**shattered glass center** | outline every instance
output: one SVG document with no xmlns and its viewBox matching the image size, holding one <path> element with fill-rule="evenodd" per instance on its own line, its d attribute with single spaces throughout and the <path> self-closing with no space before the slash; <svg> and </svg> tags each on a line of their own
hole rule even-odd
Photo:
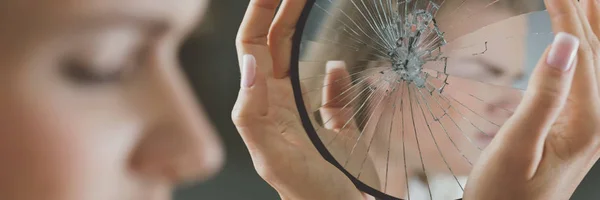
<svg viewBox="0 0 600 200">
<path fill-rule="evenodd" d="M 388 54 L 392 63 L 392 70 L 399 74 L 401 79 L 407 82 L 415 84 L 418 87 L 424 87 L 426 79 L 422 74 L 423 66 L 426 62 L 439 59 L 441 54 L 440 47 L 446 44 L 443 34 L 439 29 L 435 20 L 435 16 L 440 6 L 430 1 L 426 9 L 422 9 L 414 10 L 408 8 L 409 2 L 398 8 L 404 16 L 397 15 L 393 17 L 397 23 L 395 28 L 398 32 L 396 41 Z"/>
</svg>

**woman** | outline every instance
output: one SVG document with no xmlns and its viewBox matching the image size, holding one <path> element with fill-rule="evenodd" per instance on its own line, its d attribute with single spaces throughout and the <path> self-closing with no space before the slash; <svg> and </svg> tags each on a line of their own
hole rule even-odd
<svg viewBox="0 0 600 200">
<path fill-rule="evenodd" d="M 179 44 L 205 10 L 208 1 L 186 0 L 167 1 L 127 0 L 53 0 L 2 0 L 0 4 L 0 47 L 0 199 L 25 200 L 128 200 L 137 199 L 151 200 L 170 199 L 174 185 L 183 182 L 203 180 L 217 172 L 222 162 L 222 151 L 211 125 L 196 104 L 178 68 L 176 52 Z"/>
<path fill-rule="evenodd" d="M 466 189 L 465 199 L 564 199 L 569 197 L 590 167 L 598 158 L 598 137 L 600 127 L 595 123 L 600 117 L 600 101 L 596 68 L 600 66 L 597 62 L 598 36 L 600 31 L 599 1 L 587 0 L 580 3 L 574 0 L 547 0 L 546 4 L 552 18 L 554 30 L 558 34 L 555 42 L 544 55 L 532 76 L 529 90 L 525 93 L 523 102 L 484 153 L 480 162 L 476 165 Z M 233 119 L 250 151 L 259 174 L 277 190 L 284 199 L 364 199 L 364 195 L 359 193 L 344 175 L 321 158 L 311 145 L 298 119 L 288 75 L 289 50 L 295 25 L 305 1 L 284 1 L 277 13 L 278 0 L 256 0 L 251 2 L 238 36 L 238 52 L 242 66 L 242 87 L 239 98 L 233 113 Z M 312 163 L 309 165 L 301 165 L 297 163 Z M 554 174 L 558 170 L 564 170 L 559 174 Z"/>
<path fill-rule="evenodd" d="M 121 0 L 117 1 L 95 0 L 31 0 L 27 1 L 5 0 L 0 2 L 0 22 L 3 26 L 0 35 L 0 199 L 39 200 L 169 199 L 172 187 L 181 182 L 202 180 L 211 175 L 219 168 L 222 158 L 218 140 L 188 91 L 176 64 L 176 47 L 193 23 L 203 12 L 206 1 L 183 0 L 169 1 Z M 245 63 L 242 93 L 234 118 L 248 145 L 260 174 L 276 188 L 284 198 L 301 199 L 359 199 L 364 198 L 341 173 L 323 160 L 304 137 L 303 129 L 295 123 L 295 111 L 287 104 L 268 103 L 255 94 L 269 94 L 269 98 L 287 98 L 290 91 L 283 68 L 272 71 L 269 50 L 288 49 L 286 37 L 291 31 L 287 27 L 295 22 L 303 1 L 287 0 L 270 34 L 271 46 L 266 46 L 262 37 L 268 32 L 277 1 L 257 0 L 252 3 L 240 36 L 240 55 L 250 53 L 256 56 L 257 66 L 252 56 L 244 56 Z M 584 30 L 580 25 L 588 25 L 587 21 L 572 21 L 571 25 L 562 25 L 556 30 L 569 32 L 582 39 L 590 32 L 588 27 Z M 569 16 L 578 19 L 576 14 L 561 15 L 561 11 L 574 6 L 555 0 L 554 16 Z M 580 58 L 576 69 L 598 66 Z M 578 85 L 579 92 L 596 93 L 595 81 L 592 89 Z M 469 188 L 468 194 L 477 195 L 474 191 L 485 192 L 486 188 Z M 590 82 L 589 73 L 583 71 L 578 78 Z M 478 177 L 495 174 L 480 170 L 474 180 Z M 285 63 L 286 53 L 276 58 L 278 63 Z M 575 185 L 580 179 L 565 176 L 562 180 L 571 180 Z M 493 155 L 505 155 L 502 148 L 493 148 L 497 153 Z M 501 162 L 502 157 L 489 156 L 491 160 Z M 515 130 L 506 129 L 506 138 Z M 590 54 L 581 53 L 580 57 L 590 58 Z M 587 119 L 594 120 L 598 115 L 591 115 Z M 587 125 L 587 121 L 583 121 L 575 125 Z M 588 129 L 582 133 L 597 133 Z M 561 94 L 565 98 L 564 92 L 542 94 Z"/>
</svg>

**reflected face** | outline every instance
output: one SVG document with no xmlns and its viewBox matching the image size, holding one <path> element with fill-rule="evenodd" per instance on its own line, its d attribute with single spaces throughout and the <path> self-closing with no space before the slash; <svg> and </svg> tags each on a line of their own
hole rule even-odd
<svg viewBox="0 0 600 200">
<path fill-rule="evenodd" d="M 480 130 L 472 130 L 472 136 L 484 143 L 489 142 L 503 123 L 512 115 L 512 111 L 516 108 L 522 97 L 521 91 L 512 88 L 519 81 L 528 77 L 525 73 L 525 64 L 527 53 L 526 40 L 528 31 L 527 24 L 527 16 L 518 16 L 495 23 L 472 33 L 461 37 L 449 44 L 447 49 L 450 60 L 447 66 L 452 66 L 448 73 L 456 77 L 448 81 L 449 85 L 446 95 L 460 100 L 463 105 L 455 105 L 458 111 L 452 113 L 454 118 L 461 118 L 466 115 L 480 115 L 470 118 L 480 118 L 479 122 L 474 122 Z M 512 16 L 512 13 L 502 10 L 488 14 L 506 18 Z"/>
<path fill-rule="evenodd" d="M 483 28 L 457 38 L 444 47 L 443 51 L 448 58 L 447 69 L 450 76 L 444 89 L 444 97 L 440 100 L 453 121 L 446 119 L 442 121 L 448 129 L 453 129 L 458 124 L 462 129 L 449 131 L 462 131 L 464 135 L 457 134 L 454 138 L 457 147 L 469 147 L 460 150 L 464 152 L 476 145 L 483 147 L 487 146 L 502 124 L 509 118 L 521 99 L 521 92 L 517 89 L 512 89 L 514 84 L 525 77 L 524 70 L 526 55 L 527 16 L 522 16 L 510 18 L 514 13 L 501 9 L 487 11 L 486 16 L 493 18 L 499 18 L 506 19 L 487 26 Z M 428 155 L 435 156 L 439 154 L 434 146 L 424 146 Z M 440 149 L 456 150 L 455 144 L 440 142 Z M 443 116 L 444 112 L 438 109 L 432 111 L 435 116 Z M 436 86 L 443 86 L 443 77 L 441 81 L 432 79 Z M 457 28 L 449 30 L 448 35 L 463 31 Z M 467 136 L 472 140 L 473 144 L 463 137 Z M 468 168 L 463 170 L 458 170 L 468 174 Z M 438 105 L 432 99 L 429 103 Z M 439 71 L 443 68 L 431 67 Z M 436 70 L 427 72 L 435 74 Z M 444 130 L 439 130 L 443 136 Z"/>
<path fill-rule="evenodd" d="M 362 2 L 319 0 L 312 8 L 300 46 L 304 47 L 298 68 L 303 89 L 302 97 L 311 104 L 306 107 L 315 119 L 313 125 L 327 148 L 341 165 L 352 175 L 372 187 L 393 196 L 406 198 L 410 189 L 411 199 L 428 199 L 430 189 L 435 199 L 455 199 L 461 196 L 466 177 L 487 145 L 500 127 L 511 115 L 522 95 L 518 89 L 512 89 L 513 84 L 524 77 L 524 67 L 527 56 L 527 16 L 516 16 L 521 12 L 528 12 L 537 9 L 534 5 L 523 5 L 536 2 L 515 0 L 489 1 L 440 0 L 424 1 L 387 1 L 393 3 L 387 5 L 373 1 L 358 1 Z M 366 161 L 371 160 L 378 174 L 379 185 L 369 182 L 372 178 L 360 173 Z M 325 66 L 325 61 L 346 60 L 346 71 L 336 73 Z M 416 55 L 428 58 L 422 69 L 429 75 L 420 74 L 419 61 L 410 55 Z M 449 43 L 438 50 L 439 39 L 442 35 Z M 340 130 L 333 137 L 329 137 L 328 131 L 322 129 Z M 435 21 L 423 12 L 437 12 Z M 392 13 L 385 17 L 372 17 L 386 13 L 386 8 Z M 413 44 L 417 44 L 417 51 L 409 51 Z M 432 2 L 443 5 L 438 11 Z M 519 6 L 519 11 L 507 9 Z M 404 15 L 413 11 L 416 15 Z M 444 34 L 438 34 L 436 27 Z M 399 13 L 394 6 L 400 7 Z"/>
<path fill-rule="evenodd" d="M 179 182 L 204 180 L 219 170 L 222 162 L 222 150 L 210 124 L 198 106 L 181 73 L 177 61 L 178 46 L 204 11 L 207 1 L 187 0 L 164 1 L 146 0 L 56 0 L 52 1 L 34 0 L 29 1 L 7 0 L 0 2 L 0 24 L 4 27 L 0 32 L 0 76 L 0 186 L 0 199 L 39 200 L 103 200 L 107 199 L 124 200 L 140 199 L 149 200 L 170 199 L 172 187 Z"/>
<path fill-rule="evenodd" d="M 467 35 L 457 38 L 444 47 L 444 51 L 448 57 L 448 72 L 451 76 L 448 80 L 444 92 L 444 98 L 436 96 L 427 101 L 430 107 L 436 107 L 440 105 L 446 109 L 447 115 L 440 109 L 436 108 L 431 111 L 433 115 L 439 117 L 440 123 L 429 120 L 430 127 L 425 128 L 426 122 L 419 113 L 415 119 L 420 141 L 418 145 L 414 139 L 407 140 L 408 149 L 414 149 L 408 158 L 410 164 L 407 167 L 409 171 L 415 173 L 411 183 L 411 199 L 429 199 L 428 187 L 422 183 L 432 183 L 432 193 L 439 195 L 439 199 L 455 199 L 462 196 L 462 191 L 457 186 L 456 178 L 464 184 L 473 164 L 468 164 L 465 159 L 475 164 L 481 153 L 479 149 L 487 146 L 502 124 L 509 118 L 521 99 L 521 91 L 511 88 L 515 82 L 525 77 L 524 68 L 527 53 L 525 36 L 527 32 L 527 17 L 522 16 L 501 21 L 485 27 Z M 507 18 L 515 15 L 505 10 L 486 10 L 486 16 L 493 18 Z M 427 164 L 425 173 L 422 169 L 421 159 L 425 159 Z M 397 196 L 406 197 L 406 191 L 396 191 Z M 430 136 L 430 129 L 438 140 L 434 143 Z M 404 183 L 400 182 L 394 187 L 405 188 Z M 434 81 L 436 85 L 440 86 L 443 81 Z M 462 31 L 459 26 L 455 28 L 456 33 Z M 421 150 L 421 154 L 415 153 L 417 148 Z M 440 157 L 440 151 L 444 154 L 444 158 Z M 452 173 L 447 167 L 451 165 Z M 438 74 L 434 71 L 429 72 L 433 74 Z"/>
<path fill-rule="evenodd" d="M 411 94 L 403 89 L 403 105 L 394 99 L 397 107 L 404 107 L 400 112 L 398 108 L 396 114 L 404 113 L 403 118 L 396 118 L 395 132 L 407 136 L 397 136 L 395 146 L 389 147 L 388 138 L 378 138 L 370 155 L 376 163 L 390 163 L 401 171 L 405 168 L 410 179 L 411 199 L 429 199 L 428 183 L 436 186 L 431 193 L 437 194 L 439 199 L 455 199 L 463 194 L 453 176 L 465 183 L 462 177 L 467 176 L 481 153 L 480 148 L 486 147 L 499 128 L 511 115 L 521 98 L 521 91 L 511 88 L 515 82 L 523 78 L 526 53 L 527 16 L 507 19 L 515 14 L 502 9 L 489 9 L 485 14 L 491 18 L 499 18 L 506 19 L 449 41 L 442 51 L 448 58 L 447 66 L 449 77 L 442 97 L 435 92 L 429 97 L 426 89 L 413 89 Z M 406 198 L 405 180 L 394 180 L 395 183 L 380 183 L 387 186 L 387 193 Z M 375 105 L 373 122 L 384 121 L 391 116 L 383 114 L 391 108 L 384 103 L 373 101 L 384 106 Z M 433 62 L 425 65 L 425 71 L 434 76 L 443 71 L 444 62 Z M 457 26 L 453 29 L 443 26 L 439 28 L 450 36 L 465 31 L 464 27 Z M 377 125 L 367 126 L 366 134 L 383 132 L 384 137 L 388 137 L 385 130 L 377 130 Z M 434 86 L 442 86 L 445 75 L 441 74 L 437 81 L 434 77 L 427 80 Z M 388 151 L 393 151 L 392 155 L 402 158 L 406 155 L 406 161 L 388 161 Z M 381 83 L 377 95 L 382 96 L 389 88 L 381 89 Z M 381 78 L 376 76 L 368 84 L 374 85 Z M 380 171 L 380 177 L 386 177 L 385 171 Z M 395 176 L 405 177 L 400 173 Z M 382 170 L 387 166 L 382 165 Z"/>
</svg>

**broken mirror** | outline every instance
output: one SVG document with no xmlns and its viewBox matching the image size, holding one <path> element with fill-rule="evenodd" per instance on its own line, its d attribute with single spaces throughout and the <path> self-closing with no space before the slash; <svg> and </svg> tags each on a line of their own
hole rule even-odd
<svg viewBox="0 0 600 200">
<path fill-rule="evenodd" d="M 470 171 L 500 127 L 512 114 L 521 99 L 531 72 L 541 54 L 554 38 L 542 0 L 308 0 L 294 38 L 291 68 L 292 82 L 301 118 L 309 136 L 323 157 L 341 170 L 364 192 L 381 199 L 457 199 L 461 197 Z"/>
</svg>

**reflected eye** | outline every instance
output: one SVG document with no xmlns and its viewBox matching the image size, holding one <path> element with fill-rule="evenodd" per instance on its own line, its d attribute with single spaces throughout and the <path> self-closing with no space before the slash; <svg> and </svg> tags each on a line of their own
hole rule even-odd
<svg viewBox="0 0 600 200">
<path fill-rule="evenodd" d="M 117 82 L 121 80 L 124 74 L 126 67 L 107 67 L 107 70 L 102 70 L 101 67 L 93 67 L 83 62 L 73 59 L 66 62 L 62 72 L 65 77 L 69 80 L 77 84 L 84 85 L 94 85 L 112 83 Z"/>
<path fill-rule="evenodd" d="M 478 60 L 482 67 L 484 67 L 486 71 L 487 72 L 493 76 L 496 77 L 501 77 L 505 75 L 505 70 L 501 67 L 494 64 L 490 62 L 488 62 L 484 60 L 478 59 Z"/>
<path fill-rule="evenodd" d="M 466 78 L 483 81 L 490 79 L 495 79 L 504 77 L 510 74 L 502 67 L 495 64 L 484 59 L 463 59 L 460 64 L 461 66 L 460 70 L 452 71 L 453 75 L 457 75 Z"/>
</svg>

